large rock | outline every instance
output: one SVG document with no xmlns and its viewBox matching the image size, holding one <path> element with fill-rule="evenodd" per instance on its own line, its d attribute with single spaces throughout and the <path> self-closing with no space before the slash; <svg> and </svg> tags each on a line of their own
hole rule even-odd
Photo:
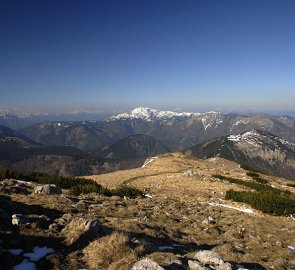
<svg viewBox="0 0 295 270">
<path fill-rule="evenodd" d="M 60 188 L 53 184 L 46 184 L 48 185 L 37 186 L 34 191 L 37 194 L 44 194 L 49 195 L 62 194 L 62 190 Z"/>
<path fill-rule="evenodd" d="M 192 270 L 209 270 L 209 268 L 202 266 L 201 263 L 200 263 L 197 261 L 189 260 L 188 263 L 189 269 Z"/>
<path fill-rule="evenodd" d="M 27 218 L 21 214 L 13 214 L 12 217 L 12 225 L 14 225 L 18 226 L 22 224 L 28 224 L 29 222 Z"/>
<path fill-rule="evenodd" d="M 31 193 L 31 188 L 32 184 L 29 182 L 12 179 L 6 179 L 0 182 L 0 191 L 4 193 L 5 194 L 22 194 L 27 195 Z"/>
<path fill-rule="evenodd" d="M 216 267 L 216 270 L 232 270 L 232 267 L 230 263 L 223 263 L 221 264 Z"/>
<path fill-rule="evenodd" d="M 165 270 L 155 262 L 148 258 L 145 258 L 141 260 L 137 262 L 136 262 L 132 268 L 132 270 Z"/>
<path fill-rule="evenodd" d="M 211 265 L 219 265 L 224 264 L 224 262 L 221 256 L 217 253 L 213 251 L 209 250 L 202 250 L 204 251 L 199 251 L 195 254 L 194 259 L 196 259 L 204 265 L 206 264 Z"/>
</svg>

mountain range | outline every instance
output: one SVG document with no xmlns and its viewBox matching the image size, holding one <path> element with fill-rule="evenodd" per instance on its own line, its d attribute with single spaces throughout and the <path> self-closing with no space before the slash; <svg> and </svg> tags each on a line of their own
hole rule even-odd
<svg viewBox="0 0 295 270">
<path fill-rule="evenodd" d="M 130 164 L 136 165 L 145 158 L 170 151 L 176 152 L 189 150 L 195 156 L 201 158 L 220 156 L 242 163 L 246 164 L 259 170 L 265 171 L 294 179 L 294 167 L 295 119 L 289 116 L 275 116 L 264 114 L 251 114 L 247 115 L 233 114 L 224 114 L 216 112 L 201 113 L 164 111 L 140 107 L 128 112 L 117 114 L 103 121 L 45 121 L 20 129 L 16 132 L 29 139 L 35 144 L 40 146 L 44 149 L 55 149 L 56 156 L 65 156 L 63 147 L 67 147 L 76 154 L 68 154 L 71 158 L 79 153 L 82 158 L 88 157 L 86 163 L 92 168 L 85 171 L 91 171 L 94 167 L 95 160 L 100 160 L 100 163 L 110 162 L 109 170 L 115 170 L 123 167 L 119 165 L 129 160 L 133 160 Z M 76 168 L 69 173 L 77 172 Z M 98 170 L 94 169 L 95 173 L 101 172 Z M 83 162 L 79 161 L 79 168 Z M 63 148 L 62 154 L 58 153 Z M 253 141 L 257 143 L 248 143 Z"/>
<path fill-rule="evenodd" d="M 86 121 L 48 122 L 44 122 L 33 125 L 21 130 L 22 133 L 39 143 L 49 146 L 56 145 L 66 145 L 80 148 L 81 150 L 88 151 L 96 150 L 105 145 L 135 134 L 143 134 L 151 136 L 160 141 L 172 151 L 181 151 L 208 140 L 228 135 L 242 133 L 254 129 L 266 131 L 291 142 L 295 142 L 295 119 L 287 116 L 273 116 L 261 114 L 250 115 L 224 114 L 213 112 L 203 113 L 199 114 L 195 113 L 175 113 L 167 111 L 162 111 L 145 108 L 138 108 L 126 113 L 120 114 L 101 122 L 95 121 Z"/>
</svg>

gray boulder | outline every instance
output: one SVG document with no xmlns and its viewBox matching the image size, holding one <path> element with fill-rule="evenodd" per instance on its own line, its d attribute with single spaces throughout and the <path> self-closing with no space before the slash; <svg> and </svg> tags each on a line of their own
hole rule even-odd
<svg viewBox="0 0 295 270">
<path fill-rule="evenodd" d="M 132 270 L 165 270 L 155 262 L 148 258 L 145 258 L 137 262 L 133 265 Z"/>
<path fill-rule="evenodd" d="M 24 216 L 21 214 L 13 214 L 12 217 L 12 225 L 14 225 L 18 226 L 22 224 L 28 224 L 28 219 Z"/>
<path fill-rule="evenodd" d="M 203 266 L 197 261 L 189 260 L 188 263 L 189 269 L 192 270 L 209 270 L 209 268 Z"/>
<path fill-rule="evenodd" d="M 230 263 L 225 263 L 218 265 L 216 268 L 216 270 L 232 270 L 232 267 Z"/>
<path fill-rule="evenodd" d="M 53 184 L 46 184 L 48 185 L 37 186 L 34 191 L 37 194 L 42 194 L 51 195 L 62 194 L 62 190 L 60 188 Z"/>
<path fill-rule="evenodd" d="M 217 253 L 213 251 L 209 250 L 202 250 L 204 251 L 199 251 L 195 254 L 194 259 L 198 260 L 201 264 L 206 265 L 204 264 L 213 265 L 219 265 L 224 264 L 224 262 L 221 256 Z"/>
<path fill-rule="evenodd" d="M 86 231 L 91 231 L 95 232 L 100 230 L 100 226 L 99 221 L 96 217 L 96 219 L 88 220 L 85 222 L 85 227 Z"/>
</svg>

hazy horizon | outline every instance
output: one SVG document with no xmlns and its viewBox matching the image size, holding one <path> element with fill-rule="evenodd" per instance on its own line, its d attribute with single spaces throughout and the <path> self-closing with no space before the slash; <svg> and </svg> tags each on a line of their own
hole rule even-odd
<svg viewBox="0 0 295 270">
<path fill-rule="evenodd" d="M 75 111 L 87 111 L 116 112 L 127 111 L 137 107 L 148 107 L 160 109 L 201 112 L 214 110 L 224 112 L 275 112 L 295 110 L 295 37 L 294 33 L 295 17 L 295 1 L 219 1 L 215 0 L 209 1 L 137 1 L 133 0 L 119 1 L 112 0 L 106 1 L 24 1 L 10 0 L 2 4 L 0 12 L 0 31 L 1 35 L 0 52 L 0 110 L 19 111 L 35 111 L 53 113 L 67 113 Z"/>
</svg>

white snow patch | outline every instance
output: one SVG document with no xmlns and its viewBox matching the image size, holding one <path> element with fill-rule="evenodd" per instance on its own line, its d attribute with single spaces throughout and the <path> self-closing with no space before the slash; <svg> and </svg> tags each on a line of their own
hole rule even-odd
<svg viewBox="0 0 295 270">
<path fill-rule="evenodd" d="M 183 247 L 185 245 L 179 244 L 174 244 L 171 246 L 176 247 Z"/>
<path fill-rule="evenodd" d="M 160 246 L 157 248 L 161 251 L 170 250 L 174 250 L 174 248 L 170 246 Z"/>
<path fill-rule="evenodd" d="M 22 249 L 21 249 L 8 249 L 7 251 L 11 254 L 15 256 L 19 255 L 24 252 L 23 251 Z"/>
<path fill-rule="evenodd" d="M 146 159 L 146 160 L 142 166 L 142 168 L 144 168 L 149 164 L 155 160 L 159 158 L 157 157 L 153 157 Z"/>
<path fill-rule="evenodd" d="M 154 197 L 150 194 L 144 194 L 145 197 L 152 199 Z"/>
<path fill-rule="evenodd" d="M 31 187 L 32 183 L 32 182 L 25 181 L 21 180 L 14 180 L 18 183 L 21 184 L 30 185 Z"/>
<path fill-rule="evenodd" d="M 209 158 L 208 161 L 212 163 L 212 162 L 215 163 L 217 159 L 216 157 L 212 157 L 214 158 Z"/>
<path fill-rule="evenodd" d="M 48 254 L 52 253 L 54 252 L 54 248 L 42 247 L 37 246 L 33 248 L 33 252 L 31 253 L 25 253 L 24 256 L 29 258 L 29 260 L 33 261 L 37 261 L 39 260 Z"/>
<path fill-rule="evenodd" d="M 233 209 L 244 213 L 251 214 L 255 214 L 253 210 L 248 208 L 239 208 L 223 204 L 211 203 L 209 202 L 208 204 L 212 206 L 217 206 Z"/>
<path fill-rule="evenodd" d="M 36 268 L 35 263 L 30 262 L 26 259 L 24 260 L 19 264 L 13 267 L 13 270 L 36 270 Z"/>
</svg>

